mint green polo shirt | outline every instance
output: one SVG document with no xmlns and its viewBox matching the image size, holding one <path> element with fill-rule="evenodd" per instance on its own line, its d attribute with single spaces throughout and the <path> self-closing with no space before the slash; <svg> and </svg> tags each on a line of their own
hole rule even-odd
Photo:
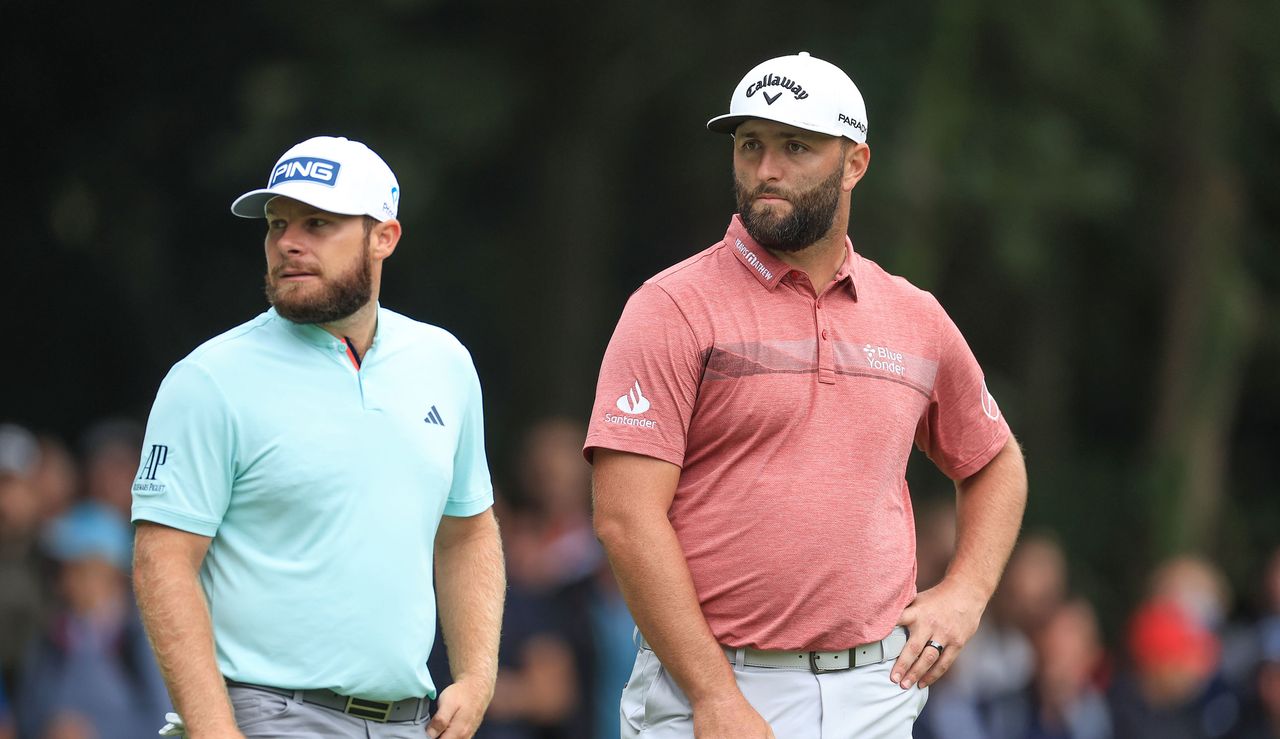
<svg viewBox="0 0 1280 739">
<path fill-rule="evenodd" d="M 358 368 L 341 340 L 317 327 L 293 323 L 270 311 L 203 344 L 173 367 L 161 385 L 149 418 L 141 466 L 133 487 L 133 521 L 150 521 L 213 538 L 199 575 L 210 608 L 218 662 L 224 676 L 232 680 L 295 689 L 328 688 L 342 694 L 384 700 L 436 694 L 426 663 L 434 639 L 433 540 L 442 515 L 468 517 L 488 510 L 494 500 L 484 447 L 480 384 L 468 352 L 450 333 L 379 307 L 375 340 Z"/>
</svg>

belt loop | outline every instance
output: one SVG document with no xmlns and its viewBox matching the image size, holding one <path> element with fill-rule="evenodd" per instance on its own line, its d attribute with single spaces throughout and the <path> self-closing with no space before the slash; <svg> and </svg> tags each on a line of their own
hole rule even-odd
<svg viewBox="0 0 1280 739">
<path fill-rule="evenodd" d="M 735 667 L 735 671 L 742 671 L 741 668 L 745 667 L 746 647 L 740 647 L 735 649 L 735 658 L 734 663 Z"/>
</svg>

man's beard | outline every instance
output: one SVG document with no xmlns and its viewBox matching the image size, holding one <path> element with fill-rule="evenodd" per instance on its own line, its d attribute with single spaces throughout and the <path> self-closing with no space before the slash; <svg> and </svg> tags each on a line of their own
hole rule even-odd
<svg viewBox="0 0 1280 739">
<path fill-rule="evenodd" d="M 330 280 L 322 276 L 318 292 L 294 295 L 287 284 L 282 286 L 278 283 L 279 273 L 284 266 L 278 267 L 274 276 L 268 271 L 265 282 L 266 297 L 279 315 L 295 323 L 306 324 L 328 324 L 348 317 L 370 302 L 372 295 L 372 261 L 370 257 L 370 242 L 366 240 L 361 256 L 353 267 Z"/>
<path fill-rule="evenodd" d="M 838 168 L 829 177 L 811 189 L 800 192 L 787 192 L 763 183 L 748 193 L 735 175 L 734 188 L 739 214 L 744 226 L 753 239 L 763 247 L 784 252 L 795 252 L 810 246 L 828 233 L 832 227 L 841 192 L 842 169 Z M 753 209 L 754 199 L 762 194 L 772 194 L 784 197 L 790 202 L 791 212 L 784 216 L 776 215 L 762 205 Z"/>
</svg>

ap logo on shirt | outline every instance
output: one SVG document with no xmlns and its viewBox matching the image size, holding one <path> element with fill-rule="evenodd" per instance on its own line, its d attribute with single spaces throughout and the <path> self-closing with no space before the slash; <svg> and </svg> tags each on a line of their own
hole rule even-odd
<svg viewBox="0 0 1280 739">
<path fill-rule="evenodd" d="M 153 444 L 147 457 L 142 463 L 137 477 L 132 487 L 133 492 L 142 495 L 155 495 L 166 491 L 163 483 L 155 482 L 157 474 L 167 461 L 169 449 L 168 445 Z"/>
<path fill-rule="evenodd" d="M 649 400 L 643 396 L 638 380 L 634 384 L 627 394 L 618 398 L 616 405 L 621 411 L 630 415 L 639 415 L 644 413 L 650 409 L 651 405 Z"/>
</svg>

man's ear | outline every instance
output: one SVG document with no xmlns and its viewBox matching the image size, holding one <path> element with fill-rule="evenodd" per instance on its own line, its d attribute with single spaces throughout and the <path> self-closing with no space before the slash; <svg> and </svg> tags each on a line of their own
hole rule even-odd
<svg viewBox="0 0 1280 739">
<path fill-rule="evenodd" d="M 388 258 L 394 251 L 400 239 L 402 231 L 400 222 L 394 218 L 376 224 L 370 233 L 372 256 L 380 260 Z"/>
<path fill-rule="evenodd" d="M 849 142 L 845 145 L 842 154 L 843 167 L 842 188 L 846 192 L 851 191 L 867 172 L 870 160 L 870 147 L 864 143 Z"/>
</svg>

